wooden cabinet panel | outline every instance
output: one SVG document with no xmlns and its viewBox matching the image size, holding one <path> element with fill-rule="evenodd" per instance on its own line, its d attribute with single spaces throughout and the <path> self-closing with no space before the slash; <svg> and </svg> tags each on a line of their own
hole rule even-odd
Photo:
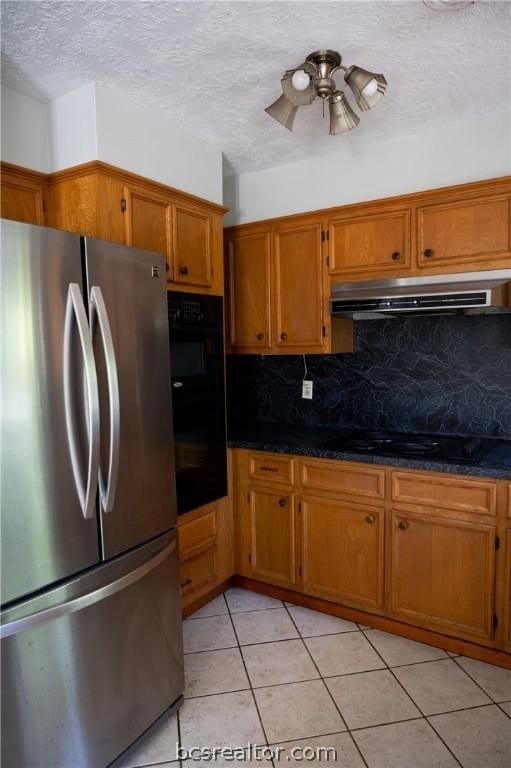
<svg viewBox="0 0 511 768">
<path fill-rule="evenodd" d="M 251 454 L 249 458 L 249 475 L 251 479 L 258 479 L 267 482 L 272 482 L 288 484 L 293 484 L 294 480 L 294 460 L 287 457 L 261 453 Z"/>
<path fill-rule="evenodd" d="M 270 234 L 266 232 L 231 237 L 228 242 L 229 320 L 229 341 L 231 348 L 261 351 L 272 349 L 270 300 L 271 271 L 270 262 Z"/>
<path fill-rule="evenodd" d="M 326 491 L 346 496 L 365 497 L 369 499 L 383 500 L 385 493 L 385 471 L 381 469 L 371 468 L 361 465 L 335 461 L 329 462 L 311 459 L 301 459 L 301 482 L 304 489 L 310 489 L 320 491 Z"/>
<path fill-rule="evenodd" d="M 302 543 L 302 583 L 305 591 L 315 595 L 378 609 L 383 608 L 384 512 L 383 508 L 356 505 L 325 498 L 305 495 L 301 497 Z"/>
<path fill-rule="evenodd" d="M 323 351 L 324 330 L 323 325 L 324 298 L 323 285 L 323 270 L 321 240 L 321 222 L 316 222 L 308 225 L 276 230 L 274 236 L 275 338 L 277 348 L 287 349 L 292 348 L 297 352 L 305 350 L 310 353 Z"/>
<path fill-rule="evenodd" d="M 180 575 L 181 593 L 183 598 L 198 597 L 200 592 L 204 592 L 214 587 L 216 582 L 217 569 L 216 556 L 216 549 L 213 547 L 181 563 L 180 568 Z"/>
<path fill-rule="evenodd" d="M 1 217 L 27 223 L 40 225 L 44 225 L 44 185 L 30 178 L 12 175 L 3 171 L 1 180 L 0 211 Z"/>
<path fill-rule="evenodd" d="M 486 260 L 503 259 L 511 263 L 511 198 L 507 196 L 481 198 L 468 201 L 458 201 L 442 205 L 432 205 L 418 208 L 418 262 L 420 267 L 430 267 L 443 264 L 472 262 L 481 268 Z"/>
<path fill-rule="evenodd" d="M 215 512 L 211 511 L 197 518 L 179 526 L 179 551 L 181 559 L 185 559 L 192 554 L 209 547 L 215 544 L 216 536 L 216 529 Z"/>
<path fill-rule="evenodd" d="M 470 523 L 438 514 L 436 518 L 418 513 L 393 511 L 391 527 L 391 615 L 396 618 L 467 638 L 490 641 L 493 635 L 495 535 L 495 526 L 479 523 Z"/>
<path fill-rule="evenodd" d="M 511 529 L 506 530 L 506 554 L 505 599 L 505 613 L 504 620 L 505 624 L 504 635 L 504 642 L 506 650 L 511 653 Z"/>
<path fill-rule="evenodd" d="M 392 471 L 392 500 L 396 502 L 432 507 L 434 513 L 439 508 L 455 510 L 469 514 L 479 514 L 495 516 L 496 511 L 496 483 L 476 480 L 463 480 L 458 477 L 439 476 L 434 473 L 417 474 L 397 471 Z"/>
<path fill-rule="evenodd" d="M 213 278 L 213 272 L 211 242 L 211 224 L 209 215 L 195 209 L 179 205 L 175 205 L 173 209 L 173 251 L 174 259 L 173 280 L 177 283 L 183 283 L 196 286 L 211 287 Z"/>
<path fill-rule="evenodd" d="M 172 279 L 172 203 L 163 196 L 156 195 L 144 188 L 130 185 L 124 187 L 125 211 L 125 236 L 127 244 L 146 250 L 157 252 L 165 256 L 167 267 L 167 280 Z"/>
<path fill-rule="evenodd" d="M 330 273 L 334 275 L 342 275 L 362 277 L 366 274 L 370 277 L 375 273 L 384 273 L 390 270 L 401 272 L 410 266 L 410 210 L 406 209 L 392 212 L 359 216 L 351 218 L 346 217 L 330 220 L 328 225 Z"/>
<path fill-rule="evenodd" d="M 251 540 L 251 568 L 254 576 L 273 583 L 284 585 L 295 584 L 295 504 L 294 495 L 287 490 L 251 486 L 249 492 Z"/>
</svg>

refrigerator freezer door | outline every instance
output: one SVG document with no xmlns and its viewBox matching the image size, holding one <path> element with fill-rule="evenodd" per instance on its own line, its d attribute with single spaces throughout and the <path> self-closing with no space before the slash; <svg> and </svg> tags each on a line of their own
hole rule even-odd
<svg viewBox="0 0 511 768">
<path fill-rule="evenodd" d="M 2 716 L 1 765 L 31 768 L 35 765 L 63 768 L 77 766 L 103 768 L 127 748 L 182 694 L 184 683 L 176 533 L 172 532 L 130 553 L 98 567 L 74 580 L 1 615 L 1 676 Z"/>
<path fill-rule="evenodd" d="M 164 259 L 160 255 L 101 241 L 86 238 L 84 242 L 89 297 L 94 328 L 93 338 L 100 393 L 101 425 L 101 517 L 103 552 L 105 559 L 126 551 L 173 527 L 176 519 L 176 513 L 170 382 L 169 340 Z M 108 326 L 113 346 L 113 355 L 108 353 L 108 334 L 101 331 L 102 311 L 104 329 Z M 119 450 L 112 453 L 112 442 L 117 444 Z M 109 480 L 116 481 L 114 491 Z M 114 401 L 117 386 L 118 404 Z"/>
<path fill-rule="evenodd" d="M 13 221 L 1 220 L 1 378 L 2 382 L 1 445 L 1 529 L 2 605 L 96 564 L 100 559 L 96 514 L 84 519 L 93 510 L 96 483 L 94 439 L 97 425 L 97 386 L 92 351 L 81 290 L 82 278 L 79 236 Z"/>
</svg>

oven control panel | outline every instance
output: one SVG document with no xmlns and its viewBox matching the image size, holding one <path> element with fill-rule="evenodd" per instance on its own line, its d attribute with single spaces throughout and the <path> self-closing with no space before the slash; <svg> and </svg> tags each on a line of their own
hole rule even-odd
<svg viewBox="0 0 511 768">
<path fill-rule="evenodd" d="M 200 324 L 204 319 L 204 313 L 201 301 L 197 300 L 183 299 L 169 299 L 168 306 L 169 321 L 171 325 L 193 325 Z"/>
</svg>

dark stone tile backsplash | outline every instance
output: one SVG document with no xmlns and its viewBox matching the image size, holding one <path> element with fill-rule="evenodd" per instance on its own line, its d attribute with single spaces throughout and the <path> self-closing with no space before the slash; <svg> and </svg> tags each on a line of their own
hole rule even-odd
<svg viewBox="0 0 511 768">
<path fill-rule="evenodd" d="M 488 435 L 511 438 L 511 314 L 484 316 L 437 316 L 361 321 L 355 322 L 355 349 L 354 354 L 314 356 L 306 356 L 309 377 L 314 381 L 314 396 L 312 401 L 301 399 L 301 384 L 304 373 L 303 356 L 229 356 L 226 368 L 229 423 L 266 421 L 305 425 L 351 427 L 405 431 L 417 431 Z"/>
</svg>

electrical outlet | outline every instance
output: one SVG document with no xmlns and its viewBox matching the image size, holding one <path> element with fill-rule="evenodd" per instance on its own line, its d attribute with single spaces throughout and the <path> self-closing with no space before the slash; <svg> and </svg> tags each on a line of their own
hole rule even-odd
<svg viewBox="0 0 511 768">
<path fill-rule="evenodd" d="M 302 398 L 305 399 L 312 399 L 313 397 L 313 382 L 309 380 L 303 380 L 302 385 Z"/>
</svg>

